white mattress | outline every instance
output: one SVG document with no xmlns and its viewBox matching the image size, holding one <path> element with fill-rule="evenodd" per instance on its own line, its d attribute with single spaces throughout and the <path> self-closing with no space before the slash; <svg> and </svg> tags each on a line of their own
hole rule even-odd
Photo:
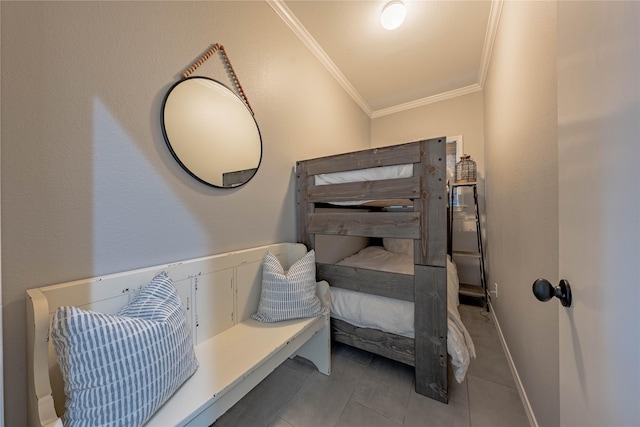
<svg viewBox="0 0 640 427">
<path fill-rule="evenodd" d="M 405 178 L 413 176 L 413 164 L 396 165 L 362 169 L 315 175 L 315 185 L 321 185 L 336 184 L 352 182 L 373 181 L 380 180 L 401 178 Z M 338 205 L 357 205 L 369 202 L 371 200 L 364 200 L 362 201 L 338 202 L 329 202 Z"/>
<path fill-rule="evenodd" d="M 324 174 L 315 175 L 315 185 L 339 184 L 340 183 L 368 181 L 411 177 L 413 174 L 413 164 L 403 164 L 401 165 L 386 166 L 380 167 L 354 170 Z"/>
<path fill-rule="evenodd" d="M 411 338 L 415 337 L 414 320 L 414 303 L 332 287 L 331 292 L 331 316 L 359 327 L 371 328 Z M 463 381 L 471 358 L 475 358 L 475 350 L 471 337 L 462 322 L 458 309 L 458 290 L 459 286 L 456 265 L 448 258 L 447 263 L 448 331 L 447 346 L 457 382 Z M 413 274 L 413 256 L 409 254 L 401 254 L 390 252 L 379 246 L 370 246 L 343 260 L 337 264 L 348 266 L 408 274 Z"/>
</svg>

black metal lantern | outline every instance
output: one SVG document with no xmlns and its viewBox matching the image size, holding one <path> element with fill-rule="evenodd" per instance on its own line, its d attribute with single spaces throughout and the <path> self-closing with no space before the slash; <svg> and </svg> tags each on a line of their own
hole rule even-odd
<svg viewBox="0 0 640 427">
<path fill-rule="evenodd" d="M 466 155 L 461 156 L 460 161 L 456 165 L 456 183 L 475 182 L 477 178 L 477 171 L 476 162 L 472 160 L 470 155 L 464 154 Z"/>
</svg>

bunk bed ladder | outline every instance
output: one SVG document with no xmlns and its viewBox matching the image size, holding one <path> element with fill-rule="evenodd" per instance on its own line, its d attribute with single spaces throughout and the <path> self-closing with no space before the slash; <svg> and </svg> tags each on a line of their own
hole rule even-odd
<svg viewBox="0 0 640 427">
<path fill-rule="evenodd" d="M 467 182 L 463 183 L 455 183 L 451 185 L 450 206 L 449 242 L 449 251 L 450 255 L 470 256 L 476 259 L 478 264 L 480 281 L 480 286 L 460 283 L 460 296 L 465 299 L 477 300 L 481 300 L 482 305 L 489 309 L 489 296 L 486 281 L 486 275 L 482 235 L 480 218 L 478 197 L 477 184 L 474 182 Z M 473 191 L 476 232 L 477 252 L 461 251 L 453 250 L 453 210 L 454 196 L 456 191 L 463 188 L 471 188 Z"/>
</svg>

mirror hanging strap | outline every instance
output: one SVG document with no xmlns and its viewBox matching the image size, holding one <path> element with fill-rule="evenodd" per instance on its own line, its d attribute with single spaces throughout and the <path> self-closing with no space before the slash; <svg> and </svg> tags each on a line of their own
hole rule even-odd
<svg viewBox="0 0 640 427">
<path fill-rule="evenodd" d="M 183 79 L 188 77 L 208 59 L 219 50 L 222 57 L 223 63 L 229 73 L 233 83 L 234 87 L 249 110 L 252 116 L 255 115 L 253 111 L 242 87 L 232 66 L 224 48 L 222 44 L 216 43 L 207 51 L 190 67 L 181 75 Z"/>
</svg>

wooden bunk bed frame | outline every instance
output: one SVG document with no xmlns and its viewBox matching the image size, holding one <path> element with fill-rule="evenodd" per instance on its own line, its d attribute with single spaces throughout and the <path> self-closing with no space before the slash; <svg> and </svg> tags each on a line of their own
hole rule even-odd
<svg viewBox="0 0 640 427">
<path fill-rule="evenodd" d="M 447 308 L 447 273 L 446 269 L 447 237 L 446 138 L 442 137 L 386 147 L 370 149 L 297 162 L 298 239 L 310 249 L 315 248 L 316 234 L 329 235 L 405 238 L 414 240 L 414 275 L 391 273 L 329 264 L 317 263 L 318 280 L 326 280 L 331 286 L 414 302 L 415 306 L 415 340 L 373 329 L 360 328 L 336 319 L 331 319 L 333 339 L 415 367 L 415 388 L 417 393 L 445 403 L 448 401 Z M 315 186 L 314 176 L 320 174 L 413 163 L 413 177 Z M 383 211 L 365 212 L 352 209 L 344 212 L 315 210 L 324 203 L 369 200 L 394 200 L 394 205 L 397 199 L 412 199 L 413 209 L 408 211 Z"/>
</svg>

